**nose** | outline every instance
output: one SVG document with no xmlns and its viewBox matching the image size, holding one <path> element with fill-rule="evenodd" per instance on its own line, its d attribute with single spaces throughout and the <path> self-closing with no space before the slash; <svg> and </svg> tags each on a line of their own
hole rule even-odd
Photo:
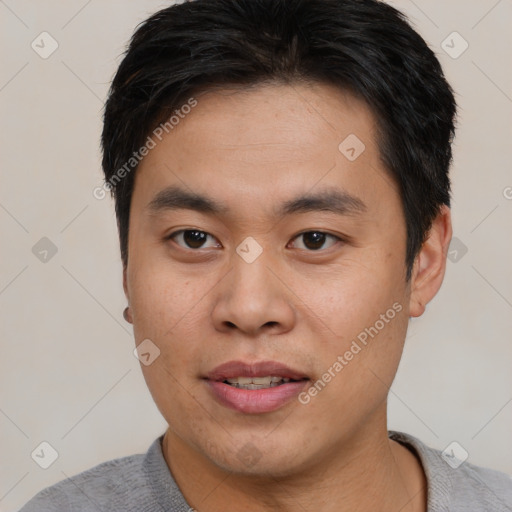
<svg viewBox="0 0 512 512">
<path fill-rule="evenodd" d="M 293 294 L 287 285 L 285 276 L 280 275 L 279 268 L 275 261 L 267 257 L 264 251 L 255 261 L 249 263 L 234 252 L 231 269 L 216 289 L 217 294 L 212 314 L 212 318 L 216 329 L 221 332 L 231 332 L 237 330 L 249 336 L 255 336 L 263 334 L 278 334 L 290 331 L 293 327 L 296 319 L 296 311 L 292 302 Z"/>
</svg>

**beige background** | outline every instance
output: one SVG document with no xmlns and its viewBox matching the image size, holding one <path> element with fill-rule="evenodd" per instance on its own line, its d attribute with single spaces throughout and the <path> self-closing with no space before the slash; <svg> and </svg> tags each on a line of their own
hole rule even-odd
<svg viewBox="0 0 512 512">
<path fill-rule="evenodd" d="M 0 29 L 2 60 L 0 71 L 1 174 L 0 205 L 1 245 L 0 307 L 1 321 L 0 426 L 1 436 L 0 511 L 14 511 L 42 488 L 109 459 L 145 451 L 154 438 L 164 432 L 165 424 L 153 403 L 132 350 L 134 346 L 130 326 L 121 319 L 124 302 L 113 203 L 93 198 L 92 189 L 101 184 L 99 144 L 102 106 L 111 77 L 135 25 L 168 2 L 106 0 L 40 1 L 0 0 Z M 512 199 L 511 146 L 512 83 L 511 60 L 512 1 L 508 0 L 396 1 L 392 4 L 404 10 L 438 55 L 458 96 L 460 119 L 452 173 L 454 234 L 468 250 L 457 262 L 449 261 L 445 283 L 423 317 L 412 321 L 403 359 L 389 397 L 390 428 L 411 433 L 440 450 L 456 439 L 469 453 L 469 461 L 512 473 L 512 285 L 511 248 Z M 46 471 L 33 462 L 31 453 L 43 441 L 50 442 L 60 456 Z M 42 59 L 30 46 L 42 31 L 48 31 L 60 46 L 48 59 Z M 469 48 L 456 60 L 445 53 L 441 43 L 455 30 L 469 43 Z M 44 264 L 31 251 L 43 236 L 49 238 L 59 251 Z M 451 37 L 453 52 L 461 49 L 462 40 Z"/>
</svg>

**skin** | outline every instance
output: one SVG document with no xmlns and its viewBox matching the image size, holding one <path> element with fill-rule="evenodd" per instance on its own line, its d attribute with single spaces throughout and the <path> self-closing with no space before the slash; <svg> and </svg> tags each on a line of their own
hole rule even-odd
<svg viewBox="0 0 512 512">
<path fill-rule="evenodd" d="M 443 207 L 416 259 L 411 280 L 405 281 L 406 227 L 397 186 L 379 159 L 374 116 L 363 102 L 331 86 L 321 84 L 264 85 L 250 91 L 222 90 L 197 96 L 198 104 L 144 159 L 137 170 L 130 214 L 128 263 L 124 270 L 124 285 L 137 344 L 148 338 L 160 349 L 160 356 L 142 370 L 151 394 L 169 426 L 162 443 L 165 459 L 188 503 L 200 512 L 247 510 L 255 511 L 426 511 L 426 478 L 418 459 L 408 449 L 388 438 L 386 409 L 388 392 L 399 364 L 410 318 L 421 315 L 442 284 L 452 230 L 449 208 Z M 225 407 L 214 399 L 202 377 L 221 363 L 232 360 L 252 361 L 277 360 L 303 372 L 315 383 L 350 346 L 359 333 L 376 322 L 396 302 L 403 308 L 306 406 L 294 399 L 275 412 L 248 415 Z M 364 201 L 367 211 L 346 215 L 317 210 L 276 219 L 271 212 L 285 201 L 302 194 L 320 191 L 328 186 L 349 193 Z M 173 184 L 209 197 L 229 207 L 228 212 L 213 216 L 187 209 L 152 211 L 147 207 L 156 194 Z M 362 154 L 351 163 L 337 146 L 352 132 L 366 145 Z M 209 235 L 201 248 L 190 248 L 183 238 L 164 238 L 181 229 L 201 230 Z M 249 264 L 235 250 L 246 237 L 254 237 L 263 252 Z M 300 234 L 317 230 L 346 240 L 327 237 L 321 249 L 311 249 L 311 240 Z"/>
</svg>

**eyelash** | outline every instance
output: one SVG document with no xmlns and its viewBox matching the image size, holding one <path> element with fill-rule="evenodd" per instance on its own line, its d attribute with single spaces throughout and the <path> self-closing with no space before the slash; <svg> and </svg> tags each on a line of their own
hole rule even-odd
<svg viewBox="0 0 512 512">
<path fill-rule="evenodd" d="M 292 239 L 292 241 L 304 235 L 314 233 L 320 234 L 333 239 L 337 242 L 343 242 L 347 241 L 340 237 L 323 231 L 317 230 L 310 230 L 308 231 L 304 231 L 296 235 Z M 176 237 L 186 232 L 195 232 L 205 234 L 214 238 L 213 236 L 206 232 L 201 230 L 193 229 L 182 229 L 172 233 L 168 235 L 164 238 L 165 241 L 172 240 Z M 202 247 L 198 248 L 185 247 L 179 244 L 176 244 L 180 247 L 186 250 L 190 250 L 196 252 L 202 249 Z M 314 253 L 329 249 L 307 249 L 300 249 Z M 332 248 L 336 243 L 331 246 Z"/>
</svg>

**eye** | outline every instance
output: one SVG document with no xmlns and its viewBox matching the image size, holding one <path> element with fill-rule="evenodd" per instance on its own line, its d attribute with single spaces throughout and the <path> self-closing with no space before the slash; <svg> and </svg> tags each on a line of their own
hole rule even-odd
<svg viewBox="0 0 512 512">
<path fill-rule="evenodd" d="M 329 237 L 335 241 L 329 246 L 331 247 L 335 245 L 336 241 L 342 241 L 342 239 L 336 236 L 326 233 L 319 231 L 307 231 L 309 232 L 304 232 L 298 235 L 294 240 L 300 239 L 302 238 L 304 242 L 302 247 L 297 248 L 304 249 L 313 250 L 315 251 L 321 249 L 324 244 Z"/>
<path fill-rule="evenodd" d="M 203 231 L 191 229 L 186 230 L 180 230 L 170 234 L 165 239 L 171 239 L 175 241 L 182 247 L 189 249 L 209 248 L 207 245 L 205 248 L 204 244 L 208 237 L 214 240 L 216 239 L 213 236 Z M 220 245 L 218 244 L 209 247 L 215 247 Z"/>
</svg>

